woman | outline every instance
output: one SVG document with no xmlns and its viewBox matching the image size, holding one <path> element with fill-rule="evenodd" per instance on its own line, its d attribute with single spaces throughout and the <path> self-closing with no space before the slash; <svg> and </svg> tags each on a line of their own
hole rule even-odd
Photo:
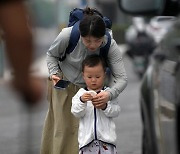
<svg viewBox="0 0 180 154">
<path fill-rule="evenodd" d="M 105 24 L 102 18 L 96 10 L 87 7 L 84 10 L 84 17 L 81 21 L 79 27 L 80 34 L 80 38 L 73 52 L 69 54 L 67 54 L 65 60 L 59 63 L 59 58 L 63 57 L 66 49 L 68 45 L 71 31 L 73 27 L 64 28 L 57 37 L 47 53 L 47 64 L 49 71 L 50 78 L 49 85 L 49 95 L 48 93 L 49 108 L 47 116 L 45 122 L 43 133 L 41 150 L 41 154 L 74 154 L 78 153 L 78 142 L 77 138 L 78 128 L 78 121 L 71 113 L 71 103 L 72 97 L 76 94 L 80 87 L 84 87 L 86 86 L 82 76 L 81 66 L 82 62 L 88 55 L 95 54 L 99 54 L 100 48 L 106 45 L 108 37 L 105 35 L 106 29 Z M 117 97 L 124 89 L 127 84 L 127 78 L 122 58 L 122 55 L 116 42 L 111 35 L 111 44 L 108 52 L 107 63 L 110 69 L 111 75 L 108 81 L 109 90 L 100 92 L 93 100 L 96 108 L 101 108 L 110 100 Z M 61 79 L 68 80 L 70 83 L 68 87 L 64 90 L 55 89 L 53 86 Z"/>
</svg>

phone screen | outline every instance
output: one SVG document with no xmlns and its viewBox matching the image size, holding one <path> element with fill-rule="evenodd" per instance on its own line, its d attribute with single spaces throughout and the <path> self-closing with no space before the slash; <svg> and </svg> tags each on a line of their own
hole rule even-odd
<svg viewBox="0 0 180 154">
<path fill-rule="evenodd" d="M 54 86 L 54 88 L 59 89 L 63 89 L 67 88 L 70 82 L 65 80 L 59 80 Z"/>
</svg>

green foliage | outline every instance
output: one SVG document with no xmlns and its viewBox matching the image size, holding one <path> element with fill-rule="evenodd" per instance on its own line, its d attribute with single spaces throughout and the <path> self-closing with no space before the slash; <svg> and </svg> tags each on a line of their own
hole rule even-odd
<svg viewBox="0 0 180 154">
<path fill-rule="evenodd" d="M 57 23 L 56 16 L 57 12 L 56 11 L 56 7 L 55 3 L 48 1 L 34 1 L 31 5 L 31 12 L 33 17 L 34 23 L 35 21 L 36 26 L 43 27 L 50 27 L 56 24 Z"/>
<path fill-rule="evenodd" d="M 125 39 L 124 35 L 125 37 L 125 31 L 128 27 L 130 25 L 126 24 L 113 24 L 112 29 L 113 34 L 113 38 L 116 40 L 117 44 L 124 44 L 125 42 L 124 37 Z"/>
</svg>

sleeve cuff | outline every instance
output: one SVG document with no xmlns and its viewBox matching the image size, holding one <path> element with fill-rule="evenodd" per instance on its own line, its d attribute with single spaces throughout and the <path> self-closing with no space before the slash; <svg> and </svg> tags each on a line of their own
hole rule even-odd
<svg viewBox="0 0 180 154">
<path fill-rule="evenodd" d="M 62 72 L 58 70 L 58 71 L 51 73 L 49 77 L 51 81 L 52 78 L 52 75 L 56 75 L 62 79 L 63 77 L 63 73 Z"/>
<path fill-rule="evenodd" d="M 80 101 L 83 103 L 85 103 L 81 98 L 80 96 Z"/>
<path fill-rule="evenodd" d="M 104 109 L 102 109 L 103 111 L 106 110 L 108 104 L 106 102 L 106 105 Z"/>
</svg>

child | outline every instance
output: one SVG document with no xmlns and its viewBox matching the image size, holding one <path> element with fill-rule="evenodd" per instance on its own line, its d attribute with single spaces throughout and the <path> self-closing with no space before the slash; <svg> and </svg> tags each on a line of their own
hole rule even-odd
<svg viewBox="0 0 180 154">
<path fill-rule="evenodd" d="M 106 67 L 104 60 L 98 55 L 90 55 L 83 61 L 82 65 L 82 69 L 83 77 L 87 86 L 86 88 L 81 88 L 72 99 L 72 104 L 71 111 L 76 118 L 77 116 L 80 120 L 79 125 L 78 137 L 79 147 L 79 154 L 90 154 L 88 153 L 97 154 L 116 154 L 116 139 L 115 124 L 113 118 L 118 116 L 120 111 L 120 107 L 117 98 L 107 102 L 104 106 L 98 104 L 93 101 L 97 99 L 96 94 L 100 92 L 106 91 L 108 88 L 104 86 L 105 75 Z"/>
</svg>

